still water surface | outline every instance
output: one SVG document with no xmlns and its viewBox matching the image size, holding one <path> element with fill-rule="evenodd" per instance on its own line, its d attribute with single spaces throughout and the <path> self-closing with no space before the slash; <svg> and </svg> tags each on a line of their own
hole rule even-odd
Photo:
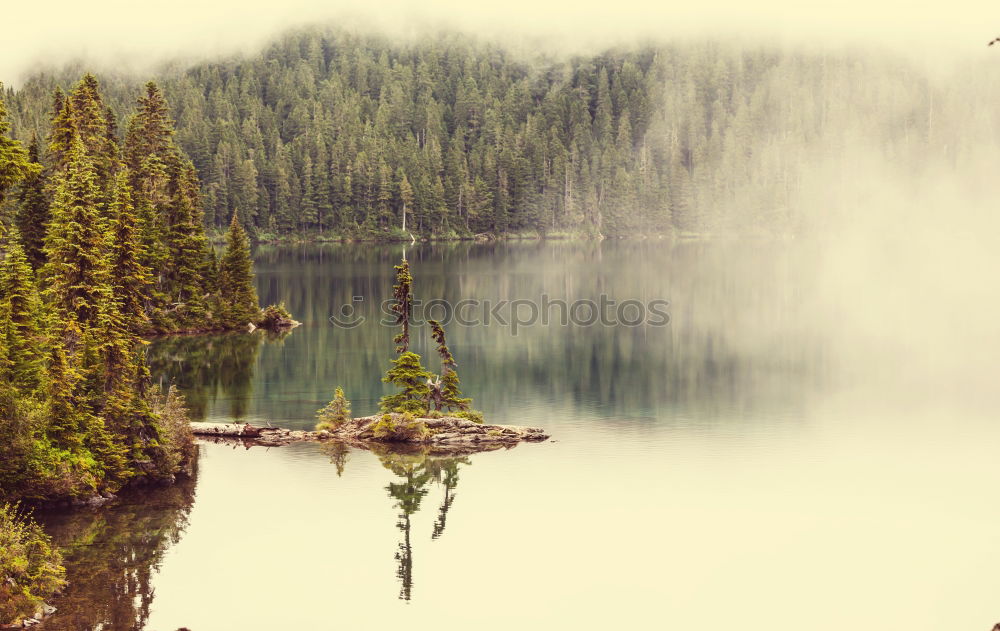
<svg viewBox="0 0 1000 631">
<path fill-rule="evenodd" d="M 304 444 L 270 449 L 203 444 L 196 479 L 106 509 L 50 518 L 49 529 L 67 546 L 71 587 L 47 629 L 247 630 L 285 628 L 322 629 L 586 629 L 619 628 L 794 630 L 809 629 L 989 629 L 1000 617 L 997 577 L 1000 470 L 993 463 L 1000 432 L 985 414 L 959 412 L 955 401 L 919 406 L 884 376 L 898 370 L 886 356 L 843 353 L 844 331 L 830 332 L 831 287 L 817 285 L 808 268 L 809 248 L 761 243 L 732 244 L 624 242 L 599 244 L 531 243 L 424 246 L 408 249 L 418 299 L 562 299 L 669 300 L 668 326 L 543 325 L 447 327 L 465 390 L 491 421 L 544 426 L 554 440 L 455 459 Z M 284 301 L 303 325 L 279 340 L 261 334 L 159 339 L 149 350 L 154 376 L 182 387 L 196 417 L 214 421 L 237 419 L 306 429 L 337 385 L 343 386 L 357 414 L 373 413 L 384 390 L 379 380 L 392 353 L 392 330 L 380 325 L 379 303 L 388 297 L 400 247 L 358 245 L 262 248 L 255 254 L 261 303 Z M 336 327 L 328 320 L 348 303 L 366 320 L 355 328 Z M 431 358 L 426 331 L 415 336 L 416 350 Z"/>
</svg>

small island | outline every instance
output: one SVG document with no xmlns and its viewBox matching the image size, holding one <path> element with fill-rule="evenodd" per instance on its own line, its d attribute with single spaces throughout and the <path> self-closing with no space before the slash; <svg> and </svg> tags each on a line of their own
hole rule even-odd
<svg viewBox="0 0 1000 631">
<path fill-rule="evenodd" d="M 481 451 L 512 446 L 522 441 L 538 442 L 550 438 L 542 428 L 485 424 L 483 413 L 472 408 L 472 399 L 462 395 L 455 357 L 448 347 L 443 326 L 436 320 L 427 321 L 441 361 L 441 375 L 433 374 L 423 367 L 420 355 L 409 350 L 413 296 L 411 289 L 413 279 L 405 255 L 400 264 L 394 267 L 396 273 L 392 309 L 401 331 L 393 338 L 397 355 L 382 380 L 398 387 L 400 391 L 380 399 L 380 414 L 355 418 L 351 414 L 350 402 L 341 387 L 337 387 L 330 403 L 317 412 L 318 422 L 314 431 L 293 430 L 276 427 L 257 427 L 247 424 L 191 423 L 192 431 L 199 436 L 242 439 L 256 445 L 278 446 L 300 441 L 339 440 L 365 449 L 372 443 L 404 443 L 430 446 L 442 453 Z"/>
</svg>

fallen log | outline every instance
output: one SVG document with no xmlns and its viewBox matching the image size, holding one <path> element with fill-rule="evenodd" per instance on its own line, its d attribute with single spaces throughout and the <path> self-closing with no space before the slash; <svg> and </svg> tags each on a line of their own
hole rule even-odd
<svg viewBox="0 0 1000 631">
<path fill-rule="evenodd" d="M 190 423 L 194 434 L 219 438 L 250 439 L 251 444 L 266 446 L 278 446 L 303 441 L 321 441 L 333 439 L 349 443 L 386 443 L 422 445 L 446 451 L 480 451 L 512 446 L 520 442 L 539 442 L 550 438 L 543 429 L 534 427 L 483 424 L 456 417 L 418 418 L 393 413 L 388 415 L 378 415 L 349 419 L 334 429 L 317 431 L 293 430 L 277 427 L 257 427 L 247 424 Z"/>
<path fill-rule="evenodd" d="M 249 424 L 230 423 L 224 424 L 200 422 L 192 422 L 190 425 L 193 433 L 196 435 L 204 435 L 234 437 L 255 438 L 260 436 L 261 429 Z"/>
</svg>

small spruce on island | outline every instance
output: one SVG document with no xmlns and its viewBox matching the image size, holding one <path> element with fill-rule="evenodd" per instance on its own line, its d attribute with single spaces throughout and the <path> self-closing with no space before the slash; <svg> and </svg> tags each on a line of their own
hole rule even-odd
<svg viewBox="0 0 1000 631">
<path fill-rule="evenodd" d="M 477 445 L 509 444 L 524 440 L 544 440 L 548 436 L 539 428 L 485 425 L 483 414 L 472 408 L 472 399 L 463 396 L 455 358 L 448 346 L 443 326 L 436 320 L 427 321 L 441 361 L 441 374 L 434 374 L 423 367 L 420 355 L 410 350 L 411 319 L 413 299 L 410 266 L 405 258 L 395 268 L 396 274 L 392 308 L 400 332 L 394 337 L 396 355 L 382 380 L 398 388 L 397 392 L 381 397 L 380 415 L 351 419 L 350 406 L 341 387 L 336 388 L 335 398 L 318 413 L 317 432 L 345 439 L 397 442 L 471 443 Z"/>
</svg>

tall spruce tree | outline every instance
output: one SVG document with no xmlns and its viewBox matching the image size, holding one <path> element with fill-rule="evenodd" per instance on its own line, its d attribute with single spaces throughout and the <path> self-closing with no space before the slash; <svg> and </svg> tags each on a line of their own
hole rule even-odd
<svg viewBox="0 0 1000 631">
<path fill-rule="evenodd" d="M 433 385 L 437 395 L 435 399 L 436 409 L 463 410 L 470 409 L 472 398 L 463 398 L 460 388 L 460 382 L 457 371 L 457 364 L 446 342 L 444 329 L 438 321 L 434 320 L 427 321 L 432 330 L 432 337 L 438 344 L 437 350 L 442 362 L 442 370 L 440 382 Z"/>
<path fill-rule="evenodd" d="M 100 194 L 98 189 L 96 171 L 78 138 L 70 148 L 66 172 L 57 174 L 56 192 L 52 207 L 52 216 L 46 236 L 45 252 L 48 260 L 42 273 L 46 280 L 45 292 L 58 318 L 75 320 L 82 327 L 88 328 L 97 325 L 101 309 L 109 305 L 112 298 L 107 255 L 107 235 L 98 208 Z"/>
<path fill-rule="evenodd" d="M 142 265 L 140 258 L 141 249 L 138 231 L 138 219 L 135 213 L 127 172 L 123 169 L 116 177 L 112 200 L 112 223 L 110 229 L 111 242 L 110 247 L 110 272 L 114 299 L 126 329 L 134 333 L 147 332 L 150 323 L 145 300 L 147 289 L 152 282 L 149 269 Z"/>
<path fill-rule="evenodd" d="M 0 204 L 4 201 L 5 195 L 15 184 L 39 171 L 38 165 L 33 162 L 21 143 L 8 137 L 10 127 L 4 102 L 0 98 Z M 3 86 L 0 82 L 0 94 L 3 94 Z"/>
<path fill-rule="evenodd" d="M 396 283 L 393 287 L 394 302 L 390 309 L 396 314 L 396 324 L 402 329 L 394 338 L 394 342 L 397 344 L 396 353 L 401 354 L 408 352 L 410 341 L 410 324 L 413 296 L 411 292 L 412 279 L 408 261 L 404 258 L 399 265 L 393 267 L 396 272 Z"/>
<path fill-rule="evenodd" d="M 41 358 L 40 350 L 43 346 L 41 305 L 35 283 L 34 275 L 15 232 L 9 241 L 5 258 L 0 267 L 0 304 L 7 329 L 4 347 L 12 381 L 27 392 L 39 385 Z"/>
<path fill-rule="evenodd" d="M 226 239 L 226 249 L 219 263 L 219 291 L 224 322 L 229 326 L 234 328 L 256 322 L 260 311 L 256 292 L 253 283 L 252 260 L 250 256 L 249 240 L 238 218 L 238 213 L 234 211 Z"/>
<path fill-rule="evenodd" d="M 18 196 L 18 207 L 15 221 L 27 259 L 33 269 L 39 269 L 45 261 L 43 248 L 47 223 L 49 219 L 49 204 L 45 189 L 45 181 L 40 164 L 38 138 L 33 136 L 28 148 L 28 160 L 38 166 L 36 172 L 28 176 L 21 186 Z"/>
<path fill-rule="evenodd" d="M 171 301 L 184 305 L 184 312 L 188 320 L 200 318 L 204 315 L 202 300 L 205 288 L 203 273 L 206 263 L 205 258 L 206 240 L 198 206 L 197 180 L 192 166 L 175 155 L 168 165 L 168 201 L 165 208 L 167 229 L 166 240 L 170 253 L 166 266 L 166 280 L 165 289 Z"/>
<path fill-rule="evenodd" d="M 396 315 L 396 324 L 401 327 L 401 332 L 394 337 L 398 358 L 392 361 L 392 366 L 383 378 L 383 382 L 392 384 L 401 388 L 401 392 L 385 396 L 380 401 L 380 408 L 387 412 L 408 412 L 421 414 L 426 412 L 430 389 L 428 382 L 432 375 L 424 369 L 419 355 L 408 350 L 410 341 L 410 324 L 413 296 L 411 292 L 412 279 L 408 262 L 404 258 L 400 264 L 394 267 L 396 274 L 396 283 L 393 287 L 394 302 L 391 309 Z"/>
</svg>

